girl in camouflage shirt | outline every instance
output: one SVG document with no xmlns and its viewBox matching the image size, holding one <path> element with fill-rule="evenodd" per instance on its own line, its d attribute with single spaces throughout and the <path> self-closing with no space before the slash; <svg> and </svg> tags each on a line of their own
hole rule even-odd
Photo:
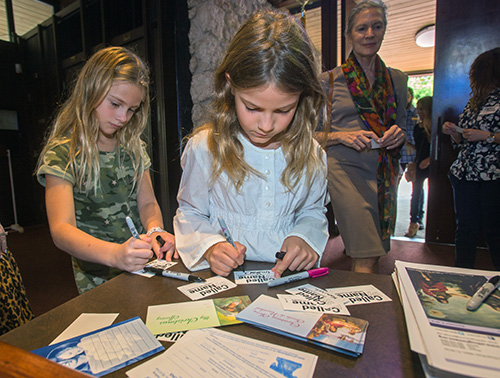
<svg viewBox="0 0 500 378">
<path fill-rule="evenodd" d="M 46 187 L 46 208 L 51 233 L 56 246 L 72 256 L 75 278 L 80 294 L 91 289 L 123 271 L 133 272 L 142 269 L 152 256 L 152 248 L 158 257 L 164 254 L 168 261 L 175 252 L 174 236 L 162 230 L 163 222 L 161 212 L 153 191 L 149 170 L 151 163 L 140 137 L 146 126 L 149 109 L 149 74 L 146 66 L 137 55 L 122 47 L 109 47 L 99 51 L 89 59 L 78 76 L 74 90 L 59 112 L 38 163 L 37 176 L 39 182 Z M 140 233 L 149 230 L 140 240 L 132 238 L 125 222 L 126 215 L 136 220 Z M 167 242 L 162 247 L 152 241 L 159 235 Z"/>
</svg>

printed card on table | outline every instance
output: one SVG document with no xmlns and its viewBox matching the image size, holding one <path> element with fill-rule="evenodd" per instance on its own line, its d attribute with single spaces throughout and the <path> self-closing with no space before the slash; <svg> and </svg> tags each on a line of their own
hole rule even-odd
<svg viewBox="0 0 500 378">
<path fill-rule="evenodd" d="M 332 294 L 339 298 L 341 298 L 346 306 L 364 304 L 384 302 L 393 301 L 388 296 L 374 286 L 372 285 L 361 285 L 357 286 L 338 288 L 326 289 L 328 293 Z"/>
<path fill-rule="evenodd" d="M 207 279 L 206 282 L 200 283 L 194 283 L 178 287 L 178 289 L 192 300 L 196 300 L 217 294 L 217 293 L 226 291 L 237 286 L 236 284 L 226 278 L 220 276 L 216 276 Z"/>
<path fill-rule="evenodd" d="M 156 259 L 146 264 L 146 267 L 149 267 L 161 269 L 168 269 L 173 266 L 177 264 L 177 262 L 162 260 Z"/>
<path fill-rule="evenodd" d="M 146 325 L 151 332 L 156 335 L 174 332 L 236 324 L 241 322 L 236 319 L 236 315 L 242 310 L 248 306 L 251 302 L 248 296 L 238 296 L 234 297 L 211 299 L 194 302 L 188 302 L 149 306 L 147 312 Z"/>
<path fill-rule="evenodd" d="M 330 301 L 317 301 L 305 299 L 303 296 L 296 295 L 282 294 L 276 294 L 284 310 L 295 311 L 300 311 L 321 313 L 325 313 L 346 315 L 350 315 L 350 313 L 346 307 L 342 302 Z"/>
<path fill-rule="evenodd" d="M 155 259 L 157 260 L 152 260 L 151 262 L 147 263 L 145 267 L 150 267 L 154 268 L 163 269 L 165 270 L 177 264 L 177 262 Z M 141 275 L 145 277 L 149 278 L 155 275 L 155 273 L 144 270 L 146 269 L 142 269 L 140 270 L 132 273 L 134 274 Z"/>
<path fill-rule="evenodd" d="M 343 299 L 333 293 L 328 292 L 326 289 L 323 289 L 310 284 L 306 284 L 293 288 L 285 290 L 291 294 L 300 296 L 308 300 L 313 301 L 319 304 L 324 304 L 328 303 L 332 301 L 338 303 L 343 303 Z"/>
<path fill-rule="evenodd" d="M 275 279 L 274 274 L 271 270 L 256 270 L 250 271 L 234 271 L 235 284 L 266 284 L 271 281 Z"/>
<path fill-rule="evenodd" d="M 163 333 L 156 335 L 155 336 L 157 340 L 162 341 L 174 343 L 181 339 L 187 332 L 188 331 L 179 331 L 177 332 L 169 332 Z"/>
<path fill-rule="evenodd" d="M 77 371 L 98 377 L 102 376 L 134 363 L 165 349 L 155 338 L 139 317 L 131 319 L 81 335 L 63 341 L 52 345 L 31 351 L 33 353 L 41 356 Z"/>
</svg>

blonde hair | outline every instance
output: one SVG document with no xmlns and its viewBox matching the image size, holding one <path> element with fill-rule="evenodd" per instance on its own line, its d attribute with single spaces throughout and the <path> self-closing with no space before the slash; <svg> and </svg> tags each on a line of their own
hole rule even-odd
<svg viewBox="0 0 500 378">
<path fill-rule="evenodd" d="M 281 182 L 289 190 L 293 190 L 304 172 L 308 181 L 312 180 L 313 174 L 322 165 L 318 148 L 313 139 L 318 116 L 322 110 L 325 98 L 324 92 L 318 79 L 319 69 L 314 48 L 301 23 L 293 17 L 281 12 L 268 10 L 258 12 L 248 19 L 240 28 L 233 39 L 222 62 L 215 74 L 215 91 L 212 103 L 210 122 L 193 133 L 209 129 L 208 145 L 213 158 L 213 181 L 225 170 L 238 191 L 249 173 L 262 175 L 247 164 L 244 159 L 242 146 L 238 138 L 240 127 L 236 113 L 234 96 L 225 74 L 230 76 L 231 84 L 235 90 L 269 86 L 271 83 L 279 90 L 286 93 L 301 93 L 295 114 L 289 126 L 280 136 L 280 143 L 288 165 L 282 173 Z"/>
<path fill-rule="evenodd" d="M 69 142 L 69 160 L 66 168 L 71 170 L 75 179 L 75 186 L 88 194 L 92 189 L 96 192 L 100 185 L 100 170 L 98 145 L 99 129 L 99 122 L 95 110 L 102 102 L 114 83 L 119 82 L 125 82 L 137 85 L 143 89 L 143 100 L 129 121 L 116 132 L 117 147 L 121 145 L 131 158 L 135 172 L 132 190 L 141 179 L 144 169 L 144 162 L 141 156 L 142 142 L 140 138 L 147 124 L 150 103 L 149 98 L 149 70 L 143 61 L 134 53 L 123 47 L 108 47 L 97 52 L 90 58 L 79 73 L 73 90 L 68 100 L 64 103 L 59 111 L 38 161 L 38 168 L 43 164 L 45 154 L 55 146 Z"/>
</svg>

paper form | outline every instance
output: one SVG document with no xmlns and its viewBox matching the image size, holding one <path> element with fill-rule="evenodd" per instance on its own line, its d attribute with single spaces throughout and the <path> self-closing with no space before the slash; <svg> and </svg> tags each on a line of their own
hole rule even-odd
<svg viewBox="0 0 500 378">
<path fill-rule="evenodd" d="M 71 338 L 77 336 L 85 334 L 99 329 L 108 326 L 112 324 L 119 314 L 117 313 L 104 314 L 90 313 L 83 313 L 55 339 L 48 345 L 52 345 Z"/>
<path fill-rule="evenodd" d="M 317 356 L 311 354 L 222 331 L 212 328 L 207 329 L 190 331 L 180 340 L 161 355 L 125 373 L 132 378 L 161 377 L 174 376 L 178 378 L 197 378 L 201 376 L 215 376 L 223 378 L 243 377 L 250 378 L 279 378 L 288 377 L 305 378 L 312 377 L 317 361 Z"/>
</svg>

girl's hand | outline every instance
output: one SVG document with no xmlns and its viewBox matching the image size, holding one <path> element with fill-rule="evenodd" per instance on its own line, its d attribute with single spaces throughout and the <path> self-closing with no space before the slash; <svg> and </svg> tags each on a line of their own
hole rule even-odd
<svg viewBox="0 0 500 378">
<path fill-rule="evenodd" d="M 116 244 L 114 250 L 114 258 L 115 262 L 112 266 L 125 271 L 134 272 L 142 269 L 153 255 L 151 242 L 151 238 L 146 235 L 141 235 L 141 239 L 131 238 L 122 244 Z"/>
<path fill-rule="evenodd" d="M 344 132 L 334 132 L 335 136 L 338 142 L 348 147 L 355 149 L 356 151 L 360 151 L 368 149 L 371 149 L 371 139 L 377 140 L 378 138 L 376 134 L 370 131 L 364 130 L 358 130 L 360 131 Z"/>
<path fill-rule="evenodd" d="M 287 269 L 294 271 L 300 270 L 308 270 L 313 268 L 319 257 L 317 253 L 302 239 L 296 236 L 290 236 L 284 240 L 283 244 L 280 251 L 286 252 L 283 260 L 279 260 L 272 269 L 275 274 L 275 278 L 279 278 L 283 272 Z"/>
<path fill-rule="evenodd" d="M 397 125 L 393 125 L 390 129 L 386 131 L 382 138 L 376 140 L 380 145 L 380 147 L 388 149 L 388 150 L 393 149 L 405 143 L 406 139 L 404 131 Z"/>
<path fill-rule="evenodd" d="M 178 259 L 179 257 L 178 253 L 175 247 L 175 237 L 171 234 L 167 232 L 155 232 L 151 234 L 152 243 L 154 252 L 158 259 L 160 259 L 164 256 L 165 261 L 172 261 L 172 259 Z M 158 235 L 164 242 L 163 246 L 160 246 L 160 244 L 157 240 Z"/>
<path fill-rule="evenodd" d="M 423 170 L 430 166 L 430 157 L 428 157 L 424 159 L 420 162 L 419 166 L 419 169 Z"/>
<path fill-rule="evenodd" d="M 235 249 L 229 242 L 221 242 L 214 245 L 207 250 L 204 255 L 209 264 L 212 271 L 217 274 L 225 277 L 229 275 L 231 271 L 244 263 L 244 260 L 246 251 L 246 247 L 239 242 L 235 242 L 237 249 Z"/>
</svg>

